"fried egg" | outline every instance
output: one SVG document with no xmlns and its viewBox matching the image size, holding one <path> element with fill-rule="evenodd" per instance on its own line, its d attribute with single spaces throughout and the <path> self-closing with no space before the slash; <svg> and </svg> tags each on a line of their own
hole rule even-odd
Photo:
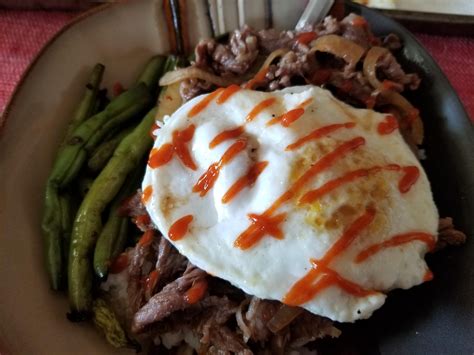
<svg viewBox="0 0 474 355">
<path fill-rule="evenodd" d="M 436 241 L 438 215 L 428 180 L 419 162 L 402 138 L 394 117 L 366 109 L 356 109 L 336 99 L 329 91 L 313 86 L 299 86 L 268 93 L 231 87 L 191 99 L 165 120 L 157 135 L 142 185 L 143 201 L 152 220 L 164 236 L 192 263 L 212 275 L 228 281 L 248 294 L 304 308 L 313 313 L 341 322 L 350 322 L 368 317 L 385 302 L 386 292 L 396 288 L 406 289 L 431 279 L 432 275 L 423 258 Z"/>
</svg>

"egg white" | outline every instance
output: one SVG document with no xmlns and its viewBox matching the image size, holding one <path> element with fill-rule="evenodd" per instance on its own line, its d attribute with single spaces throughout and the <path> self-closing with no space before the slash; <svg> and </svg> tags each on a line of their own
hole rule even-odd
<svg viewBox="0 0 474 355">
<path fill-rule="evenodd" d="M 180 217 L 190 214 L 195 217 L 185 238 L 171 243 L 194 264 L 215 276 L 227 280 L 247 293 L 261 298 L 281 300 L 294 284 L 311 269 L 310 259 L 319 258 L 338 240 L 347 224 L 359 216 L 369 204 L 375 206 L 377 213 L 374 221 L 346 251 L 333 260 L 329 266 L 347 279 L 368 289 L 373 289 L 381 292 L 365 297 L 354 297 L 334 285 L 326 289 L 301 306 L 314 313 L 337 321 L 350 322 L 368 317 L 386 301 L 384 292 L 396 288 L 409 288 L 422 282 L 428 267 L 423 258 L 428 249 L 425 243 L 417 241 L 386 249 L 359 264 L 354 263 L 355 256 L 362 250 L 393 235 L 413 231 L 421 231 L 436 235 L 438 215 L 427 178 L 422 168 L 398 131 L 385 135 L 377 134 L 377 124 L 385 119 L 385 115 L 364 109 L 356 109 L 334 98 L 329 91 L 314 86 L 300 86 L 270 93 L 242 90 L 233 95 L 225 104 L 219 105 L 214 102 L 190 120 L 187 115 L 190 109 L 205 96 L 200 96 L 186 103 L 170 117 L 166 119 L 155 142 L 156 148 L 170 142 L 173 131 L 186 129 L 192 122 L 196 127 L 194 138 L 187 144 L 198 169 L 194 171 L 186 168 L 176 156 L 167 164 L 155 169 L 148 167 L 143 182 L 143 188 L 152 185 L 153 192 L 146 206 L 152 220 L 166 238 L 170 227 Z M 383 172 L 359 179 L 338 188 L 311 205 L 298 206 L 293 199 L 277 210 L 288 214 L 281 226 L 285 238 L 281 240 L 266 236 L 252 248 L 244 250 L 234 247 L 234 241 L 250 224 L 247 214 L 264 212 L 307 168 L 341 143 L 358 136 L 365 137 L 366 144 L 349 153 L 332 167 L 315 176 L 303 190 L 308 191 L 351 170 L 389 164 L 414 165 L 420 169 L 420 177 L 408 192 L 403 194 L 398 190 L 399 172 Z M 244 136 L 249 142 L 247 148 L 223 168 L 214 186 L 204 197 L 192 192 L 192 187 L 211 164 L 218 161 L 235 139 L 224 142 L 213 149 L 209 149 L 209 143 L 219 132 L 246 124 Z M 235 181 L 244 174 L 255 161 L 269 161 L 268 165 L 252 187 L 243 189 L 228 205 L 221 202 L 222 196 Z M 330 124 L 356 122 L 353 129 L 341 129 L 292 151 L 284 151 L 287 146 L 317 128 Z M 267 121 L 295 107 L 308 98 L 314 99 L 306 108 L 303 116 L 286 128 L 278 124 L 267 126 Z M 264 110 L 251 122 L 245 124 L 245 117 L 260 101 L 271 97 L 277 98 L 277 103 Z M 339 217 L 342 206 L 348 206 L 352 215 Z"/>
</svg>

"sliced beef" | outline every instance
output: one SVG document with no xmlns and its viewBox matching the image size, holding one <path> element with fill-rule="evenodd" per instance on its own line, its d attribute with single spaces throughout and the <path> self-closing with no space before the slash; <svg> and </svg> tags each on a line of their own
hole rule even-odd
<svg viewBox="0 0 474 355">
<path fill-rule="evenodd" d="M 145 288 L 143 282 L 144 278 L 152 271 L 156 256 L 156 239 L 146 244 L 138 243 L 135 247 L 128 251 L 129 262 L 128 269 L 128 280 L 127 293 L 129 300 L 129 311 L 133 314 L 143 305 L 145 294 Z"/>
<path fill-rule="evenodd" d="M 257 36 L 259 40 L 259 47 L 263 54 L 268 54 L 280 48 L 292 48 L 295 39 L 295 35 L 293 31 L 278 31 L 274 29 L 267 29 L 258 31 Z"/>
<path fill-rule="evenodd" d="M 183 100 L 187 101 L 199 95 L 210 91 L 214 88 L 213 84 L 201 79 L 191 78 L 192 79 L 183 80 L 180 85 L 180 94 Z"/>
<path fill-rule="evenodd" d="M 141 199 L 142 195 L 141 189 L 138 189 L 135 194 L 132 195 L 124 200 L 121 205 L 118 212 L 122 216 L 127 216 L 132 217 L 132 221 L 136 224 L 139 229 L 144 232 L 148 230 L 152 230 L 157 229 L 155 225 L 152 222 Z"/>
<path fill-rule="evenodd" d="M 241 29 L 236 30 L 231 34 L 229 44 L 222 44 L 213 39 L 208 39 L 200 41 L 195 49 L 196 61 L 196 66 L 205 69 L 212 69 L 217 73 L 221 75 L 231 74 L 234 75 L 241 75 L 248 71 L 258 55 L 258 39 L 255 32 L 249 26 L 245 26 Z"/>
<path fill-rule="evenodd" d="M 358 15 L 351 13 L 343 19 L 340 23 L 342 35 L 343 37 L 352 41 L 367 49 L 374 45 L 380 44 L 380 40 L 377 39 L 370 30 L 369 26 L 366 20 L 362 17 Z"/>
<path fill-rule="evenodd" d="M 329 336 L 330 337 L 338 337 L 341 332 L 336 328 L 334 326 L 331 320 L 323 317 L 317 316 L 309 312 L 305 311 L 294 320 L 290 325 L 290 338 L 289 345 L 294 348 L 299 348 L 315 340 Z"/>
<path fill-rule="evenodd" d="M 466 239 L 466 235 L 462 232 L 456 229 L 454 225 L 451 217 L 446 217 L 444 218 L 440 218 L 439 222 L 438 233 L 438 238 L 435 250 L 439 250 L 451 245 L 453 246 L 457 246 L 465 243 Z"/>
<path fill-rule="evenodd" d="M 256 297 L 251 297 L 248 309 L 244 316 L 244 322 L 246 323 L 249 333 L 250 338 L 255 341 L 259 342 L 263 342 L 268 341 L 272 334 L 267 325 L 268 322 L 273 316 L 279 307 L 279 303 L 267 300 L 263 300 Z"/>
<path fill-rule="evenodd" d="M 186 291 L 192 286 L 194 282 L 205 279 L 206 275 L 205 272 L 189 263 L 183 275 L 165 286 L 160 292 L 156 294 L 134 315 L 132 323 L 132 331 L 135 333 L 139 333 L 145 330 L 146 327 L 167 317 L 174 312 L 182 310 L 190 306 L 190 305 L 186 300 Z"/>
<path fill-rule="evenodd" d="M 391 33 L 389 34 L 383 38 L 382 43 L 383 46 L 391 51 L 396 51 L 402 48 L 402 44 L 400 38 L 395 34 Z"/>
<path fill-rule="evenodd" d="M 171 277 L 176 274 L 184 271 L 187 263 L 187 259 L 177 251 L 177 249 L 165 238 L 161 238 L 159 243 L 156 264 L 156 269 L 159 274 L 159 284 L 165 283 L 169 282 Z"/>
<path fill-rule="evenodd" d="M 397 61 L 391 52 L 381 58 L 377 64 L 377 69 L 383 76 L 397 85 L 395 88 L 400 92 L 407 88 L 411 90 L 416 90 L 419 86 L 421 80 L 417 74 L 406 74 L 399 63 Z"/>
<path fill-rule="evenodd" d="M 209 335 L 211 346 L 207 349 L 206 354 L 225 355 L 229 355 L 233 354 L 240 355 L 253 355 L 253 352 L 246 346 L 241 337 L 239 337 L 237 333 L 233 331 L 226 326 L 222 326 L 217 328 L 212 328 Z"/>
</svg>

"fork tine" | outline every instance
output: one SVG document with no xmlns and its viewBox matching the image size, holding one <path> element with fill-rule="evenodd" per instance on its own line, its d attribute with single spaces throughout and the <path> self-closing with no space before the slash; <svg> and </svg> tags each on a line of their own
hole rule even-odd
<svg viewBox="0 0 474 355">
<path fill-rule="evenodd" d="M 297 30 L 302 30 L 304 27 L 321 22 L 326 16 L 329 12 L 334 3 L 334 0 L 309 0 L 309 1 L 295 28 Z"/>
</svg>

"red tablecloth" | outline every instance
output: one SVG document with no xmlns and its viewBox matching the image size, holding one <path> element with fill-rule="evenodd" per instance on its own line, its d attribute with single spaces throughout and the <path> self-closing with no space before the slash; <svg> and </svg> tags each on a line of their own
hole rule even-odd
<svg viewBox="0 0 474 355">
<path fill-rule="evenodd" d="M 3 110 L 18 80 L 28 64 L 46 41 L 68 21 L 78 13 L 72 12 L 20 11 L 0 10 L 0 114 Z M 474 121 L 474 38 L 462 37 L 447 37 L 422 34 L 416 34 L 417 37 L 438 63 L 458 93 L 470 116 Z"/>
</svg>

